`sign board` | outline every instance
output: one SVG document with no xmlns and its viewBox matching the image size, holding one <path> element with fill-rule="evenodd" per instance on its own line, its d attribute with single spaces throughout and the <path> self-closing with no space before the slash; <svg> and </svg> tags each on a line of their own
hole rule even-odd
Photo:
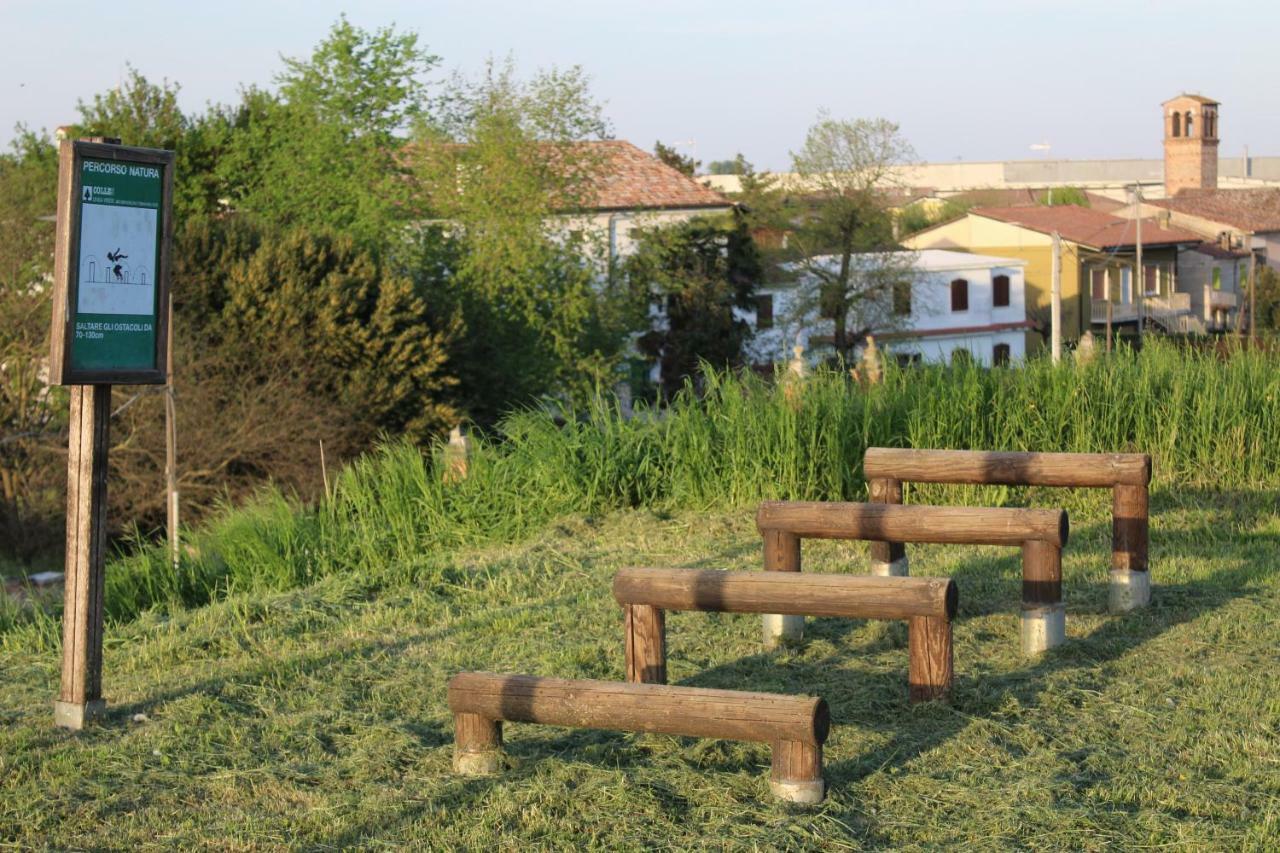
<svg viewBox="0 0 1280 853">
<path fill-rule="evenodd" d="M 54 302 L 50 381 L 56 384 L 162 384 L 165 380 L 174 152 L 85 141 L 63 141 L 60 148 Z"/>
</svg>

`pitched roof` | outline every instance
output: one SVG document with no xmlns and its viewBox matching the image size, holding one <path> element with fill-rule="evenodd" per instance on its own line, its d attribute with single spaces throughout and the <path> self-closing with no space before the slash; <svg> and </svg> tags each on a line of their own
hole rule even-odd
<svg viewBox="0 0 1280 853">
<path fill-rule="evenodd" d="M 1186 189 L 1169 198 L 1148 203 L 1176 212 L 1205 219 L 1247 232 L 1263 232 L 1280 231 L 1280 188 L 1252 188 L 1248 189 L 1224 189 L 1202 190 Z"/>
<path fill-rule="evenodd" d="M 1219 259 L 1235 259 L 1248 257 L 1248 253 L 1243 251 L 1238 251 L 1224 248 L 1217 243 L 1213 242 L 1205 241 L 1194 247 L 1193 250 L 1202 254 Z"/>
<path fill-rule="evenodd" d="M 1051 206 L 998 208 L 982 208 L 971 210 L 972 214 L 1008 223 L 1046 234 L 1058 232 L 1063 239 L 1097 249 L 1109 249 L 1133 246 L 1136 240 L 1134 221 L 1087 208 L 1071 205 Z M 1143 245 L 1151 245 L 1200 242 L 1202 238 L 1187 230 L 1159 227 L 1154 221 L 1143 219 L 1142 239 Z"/>
<path fill-rule="evenodd" d="M 562 143 L 540 142 L 537 149 L 527 152 L 529 157 L 540 161 L 552 171 L 562 170 L 574 185 L 573 200 L 556 206 L 566 210 L 589 211 L 660 210 L 731 208 L 734 203 L 723 194 L 687 176 L 623 139 Z M 401 155 L 408 160 L 442 155 L 456 168 L 459 157 L 470 147 L 465 143 L 410 144 Z"/>
<path fill-rule="evenodd" d="M 1220 105 L 1220 103 L 1213 99 L 1197 94 L 1183 93 L 1162 103 L 1162 106 L 1172 103 L 1179 100 L 1191 100 L 1204 105 Z"/>
<path fill-rule="evenodd" d="M 602 157 L 599 175 L 584 204 L 589 208 L 600 211 L 642 209 L 726 208 L 733 205 L 727 197 L 687 176 L 624 140 L 607 140 L 583 143 Z"/>
</svg>

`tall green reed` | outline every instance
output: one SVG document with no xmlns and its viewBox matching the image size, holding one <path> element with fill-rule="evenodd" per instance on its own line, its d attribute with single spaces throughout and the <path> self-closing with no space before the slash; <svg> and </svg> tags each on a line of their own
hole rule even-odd
<svg viewBox="0 0 1280 853">
<path fill-rule="evenodd" d="M 291 588 L 337 573 L 354 573 L 373 585 L 434 580 L 453 549 L 526 537 L 559 515 L 599 513 L 626 507 L 689 509 L 746 507 L 762 499 L 859 499 L 866 495 L 860 460 L 867 446 L 887 446 L 1094 452 L 1143 451 L 1153 455 L 1155 483 L 1223 489 L 1280 486 L 1280 356 L 1261 352 L 1199 353 L 1156 342 L 1139 353 L 1125 351 L 1080 365 L 1035 359 L 1019 369 L 987 369 L 970 365 L 887 368 L 882 383 L 865 387 L 843 372 L 819 370 L 797 388 L 725 373 L 707 375 L 700 396 L 687 389 L 666 408 L 624 419 L 613 400 L 601 398 L 582 411 L 523 411 L 506 418 L 495 435 L 476 441 L 466 480 L 446 484 L 438 446 L 425 455 L 405 442 L 392 440 L 347 466 L 319 506 L 302 507 L 269 488 L 247 507 L 229 508 L 191 538 L 192 549 L 175 572 L 162 547 L 144 547 L 108 566 L 106 605 L 111 619 L 129 619 L 156 605 L 195 606 L 230 592 Z M 0 630 L 31 621 L 11 607 L 0 610 Z M 57 635 L 43 622 L 47 642 Z"/>
</svg>

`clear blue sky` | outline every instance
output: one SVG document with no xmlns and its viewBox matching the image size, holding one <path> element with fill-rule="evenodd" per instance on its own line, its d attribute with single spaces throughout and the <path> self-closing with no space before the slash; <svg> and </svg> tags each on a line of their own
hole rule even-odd
<svg viewBox="0 0 1280 853">
<path fill-rule="evenodd" d="M 901 2 L 816 0 L 707 2 L 659 0 L 619 3 L 528 0 L 524 2 L 371 0 L 359 3 L 222 0 L 211 3 L 0 0 L 5 49 L 0 54 L 0 142 L 7 146 L 16 122 L 49 129 L 74 120 L 76 101 L 115 85 L 127 61 L 151 79 L 180 82 L 186 110 L 235 99 L 241 83 L 270 84 L 284 56 L 307 56 L 341 12 L 366 29 L 391 23 L 418 32 L 423 43 L 443 59 L 442 71 L 477 69 L 487 56 L 513 55 L 519 67 L 583 65 L 619 136 L 649 149 L 655 141 L 696 141 L 696 156 L 704 161 L 729 157 L 740 150 L 759 167 L 781 169 L 822 106 L 838 117 L 883 116 L 897 121 L 924 160 L 1034 158 L 1030 143 L 1048 141 L 1054 158 L 1157 157 L 1160 153 L 1159 102 L 1185 89 L 1221 100 L 1222 154 L 1280 154 L 1280 53 L 1280 3 L 1107 0 L 1010 0 Z"/>
</svg>

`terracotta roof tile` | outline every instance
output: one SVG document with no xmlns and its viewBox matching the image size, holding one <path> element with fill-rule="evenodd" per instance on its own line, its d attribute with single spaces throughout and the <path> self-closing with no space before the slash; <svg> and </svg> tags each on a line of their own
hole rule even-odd
<svg viewBox="0 0 1280 853">
<path fill-rule="evenodd" d="M 589 169 L 581 198 L 566 207 L 596 211 L 697 209 L 730 208 L 734 203 L 721 193 L 687 176 L 625 140 L 603 140 L 567 143 L 584 155 L 575 159 L 573 169 Z M 464 143 L 438 143 L 431 146 L 412 145 L 401 155 L 408 159 L 417 158 L 432 150 L 455 154 L 468 148 Z M 553 168 L 557 160 L 563 161 L 561 144 L 541 143 L 542 160 Z"/>
<path fill-rule="evenodd" d="M 1205 219 L 1247 232 L 1265 232 L 1280 231 L 1280 188 L 1254 188 L 1250 189 L 1224 189 L 1202 190 L 1185 189 L 1171 198 L 1153 201 L 1148 203 L 1176 212 Z"/>
<path fill-rule="evenodd" d="M 626 141 L 620 139 L 585 143 L 601 155 L 600 174 L 586 202 L 589 208 L 597 210 L 664 209 L 730 207 L 733 203 L 721 193 L 701 184 Z"/>
<path fill-rule="evenodd" d="M 1136 243 L 1136 229 L 1133 221 L 1088 208 L 1071 205 L 1053 206 L 972 209 L 972 214 L 1013 224 L 1046 234 L 1056 231 L 1066 240 L 1099 249 L 1124 248 Z M 1142 244 L 1147 245 L 1182 243 L 1198 243 L 1203 238 L 1182 229 L 1158 227 L 1153 220 L 1143 219 Z"/>
</svg>

